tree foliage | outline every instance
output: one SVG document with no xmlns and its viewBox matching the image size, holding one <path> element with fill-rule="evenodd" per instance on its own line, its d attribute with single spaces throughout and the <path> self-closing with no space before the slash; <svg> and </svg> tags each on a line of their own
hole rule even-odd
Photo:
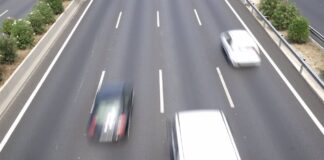
<svg viewBox="0 0 324 160">
<path fill-rule="evenodd" d="M 293 19 L 299 15 L 299 13 L 297 9 L 293 4 L 284 2 L 280 2 L 282 3 L 279 3 L 274 11 L 274 13 L 272 16 L 271 20 L 274 27 L 279 30 L 284 30 L 288 29 L 289 24 L 291 23 Z"/>
<path fill-rule="evenodd" d="M 268 17 L 268 19 L 271 19 L 277 6 L 280 1 L 278 0 L 261 0 L 260 5 L 260 10 L 264 16 Z"/>
<path fill-rule="evenodd" d="M 44 21 L 46 24 L 50 24 L 54 22 L 55 20 L 54 14 L 52 9 L 51 8 L 49 4 L 44 1 L 39 1 L 36 5 L 34 9 L 39 11 L 42 16 L 44 17 Z"/>
<path fill-rule="evenodd" d="M 64 10 L 63 4 L 62 0 L 42 0 L 47 3 L 48 3 L 51 8 L 53 11 L 53 13 L 57 15 L 63 12 Z"/>
<path fill-rule="evenodd" d="M 295 18 L 289 26 L 288 31 L 288 39 L 292 41 L 292 42 L 299 43 L 304 43 L 308 40 L 309 34 L 309 24 L 306 18 L 302 17 L 303 16 L 299 16 Z"/>
<path fill-rule="evenodd" d="M 12 38 L 8 36 L 4 35 L 2 36 L 0 36 L 0 60 L 1 64 L 11 64 L 15 61 L 16 55 L 16 43 L 15 39 Z"/>
<path fill-rule="evenodd" d="M 20 19 L 21 20 L 16 20 L 13 24 L 11 34 L 11 36 L 17 40 L 17 47 L 20 49 L 25 49 L 28 47 L 32 46 L 34 38 L 34 34 L 33 29 L 30 22 L 29 21 Z"/>
<path fill-rule="evenodd" d="M 13 18 L 7 17 L 9 18 L 4 19 L 2 23 L 2 32 L 10 36 L 11 34 L 12 24 L 13 24 L 15 20 Z"/>
<path fill-rule="evenodd" d="M 37 34 L 42 34 L 45 30 L 45 17 L 41 14 L 39 10 L 33 9 L 33 11 L 28 14 L 28 17 L 27 17 L 30 22 L 34 32 Z"/>
</svg>

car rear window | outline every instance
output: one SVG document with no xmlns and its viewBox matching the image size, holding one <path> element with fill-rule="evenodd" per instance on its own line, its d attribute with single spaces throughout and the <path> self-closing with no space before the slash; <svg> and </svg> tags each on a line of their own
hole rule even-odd
<svg viewBox="0 0 324 160">
<path fill-rule="evenodd" d="M 97 107 L 96 114 L 96 119 L 97 123 L 101 124 L 101 125 L 105 124 L 107 118 L 109 118 L 113 119 L 117 118 L 117 116 L 121 107 L 120 106 L 121 104 L 119 100 L 117 99 L 112 99 L 108 100 L 103 100 L 99 102 Z"/>
</svg>

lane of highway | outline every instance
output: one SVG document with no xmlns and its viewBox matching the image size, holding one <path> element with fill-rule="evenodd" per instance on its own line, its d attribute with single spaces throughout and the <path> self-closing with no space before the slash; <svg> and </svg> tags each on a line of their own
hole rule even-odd
<svg viewBox="0 0 324 160">
<path fill-rule="evenodd" d="M 34 128 L 39 127 L 40 133 L 28 133 L 30 138 L 25 139 L 26 137 L 17 138 L 13 136 L 13 146 L 9 145 L 5 148 L 4 152 L 11 156 L 4 156 L 5 159 L 38 159 L 46 156 L 46 159 L 67 159 L 75 157 L 88 157 L 91 159 L 104 159 L 104 157 L 116 157 L 112 159 L 130 159 L 121 157 L 125 156 L 120 150 L 126 147 L 129 149 L 134 148 L 133 154 L 139 154 L 133 159 L 145 159 L 147 153 L 152 153 L 150 160 L 160 153 L 146 151 L 149 149 L 161 150 L 155 148 L 156 142 L 161 142 L 159 134 L 159 130 L 153 128 L 160 128 L 156 123 L 160 123 L 161 119 L 158 115 L 152 114 L 159 109 L 155 108 L 158 104 L 147 105 L 145 100 L 141 100 L 152 94 L 143 91 L 151 90 L 152 87 L 145 87 L 135 88 L 137 97 L 136 106 L 144 107 L 144 111 L 148 113 L 147 116 L 141 116 L 141 112 L 134 112 L 134 121 L 139 123 L 132 124 L 137 137 L 133 137 L 134 142 L 128 141 L 129 145 L 117 147 L 110 147 L 110 152 L 104 151 L 108 149 L 87 142 L 85 137 L 83 136 L 90 107 L 91 98 L 93 98 L 93 90 L 97 82 L 98 68 L 107 70 L 106 81 L 121 79 L 127 79 L 136 83 L 136 86 L 148 86 L 148 83 L 142 79 L 147 77 L 145 72 L 140 72 L 146 75 L 138 76 L 136 69 L 139 64 L 144 66 L 139 66 L 141 70 L 146 69 L 150 70 L 151 66 L 146 66 L 144 62 L 152 62 L 145 59 L 146 55 L 151 55 L 152 51 L 146 52 L 142 52 L 146 50 L 146 43 L 140 43 L 140 46 L 134 43 L 134 38 L 140 34 L 146 35 L 145 30 L 141 29 L 141 21 L 135 22 L 137 17 L 142 14 L 139 9 L 142 3 L 136 4 L 127 2 L 122 3 L 124 8 L 120 7 L 119 2 L 115 1 L 109 3 L 104 1 L 100 2 L 97 1 L 92 8 L 92 17 L 85 17 L 86 21 L 84 25 L 78 29 L 81 34 L 76 35 L 71 42 L 71 48 L 66 48 L 65 52 L 51 74 L 39 95 L 31 106 L 38 106 L 37 113 L 33 113 L 27 112 L 22 122 L 21 126 L 28 126 Z M 110 29 L 117 15 L 121 9 L 125 9 L 124 13 L 125 17 L 120 19 L 120 26 L 117 31 Z M 42 140 L 34 143 L 34 147 L 20 152 L 13 156 L 9 154 L 17 148 L 24 148 L 29 145 L 31 141 L 37 139 Z M 157 71 L 152 71 L 151 82 L 157 82 Z M 144 59 L 139 62 L 133 63 L 133 59 Z M 152 132 L 156 132 L 155 137 L 149 138 Z M 18 127 L 16 132 L 25 134 Z M 145 108 L 152 105 L 152 111 Z M 108 5 L 111 5 L 109 12 L 106 11 Z M 92 24 L 98 24 L 96 28 L 92 28 Z M 154 42 L 148 37 L 146 42 Z M 152 130 L 144 129 L 151 125 Z M 48 95 L 54 95 L 49 101 Z M 113 58 L 113 62 L 109 63 L 110 58 Z M 139 148 L 140 143 L 146 144 Z M 46 115 L 41 113 L 51 113 L 51 115 Z M 73 155 L 73 149 L 78 155 Z M 75 67 L 64 68 L 69 65 Z M 79 148 L 75 148 L 75 146 L 85 146 Z M 47 121 L 38 121 L 43 118 Z M 106 19 L 105 21 L 98 21 L 97 17 L 99 20 Z M 156 118 L 157 122 L 150 119 Z M 61 87 L 55 87 L 58 83 Z M 154 20 L 152 16 L 150 23 Z M 42 106 L 49 106 L 43 109 Z M 56 115 L 60 115 L 58 120 Z M 96 15 L 102 15 L 101 18 Z M 125 67 L 125 59 L 127 63 Z M 135 69 L 133 73 L 131 69 Z M 42 98 L 43 94 L 46 98 Z"/>
<path fill-rule="evenodd" d="M 162 60 L 165 78 L 165 111 L 170 119 L 176 111 L 191 109 L 218 108 L 227 104 L 226 98 L 222 90 L 217 90 L 222 87 L 219 80 L 215 75 L 209 73 L 214 73 L 215 69 L 212 64 L 211 58 L 209 54 L 205 54 L 211 52 L 209 48 L 205 48 L 200 34 L 201 27 L 195 13 L 193 8 L 190 4 L 183 1 L 161 1 L 161 19 L 165 25 L 161 26 L 161 36 L 164 52 Z M 200 23 L 204 26 L 204 20 Z M 197 13 L 201 16 L 198 9 Z"/>
<path fill-rule="evenodd" d="M 192 109 L 219 109 L 224 111 L 228 119 L 230 125 L 242 159 L 319 159 L 324 156 L 322 152 L 324 145 L 322 135 L 268 61 L 262 56 L 263 63 L 259 68 L 235 69 L 228 65 L 220 45 L 219 34 L 224 31 L 243 27 L 224 1 L 205 0 L 201 1 L 171 0 L 140 0 L 136 1 L 128 0 L 94 0 L 92 5 L 82 21 L 37 95 L 8 142 L 0 154 L 0 159 L 12 160 L 19 159 L 104 159 L 133 160 L 154 159 L 169 159 L 170 144 L 168 134 L 168 120 L 178 111 Z M 85 132 L 89 111 L 103 69 L 105 71 L 104 84 L 113 81 L 125 80 L 134 84 L 135 94 L 135 104 L 130 139 L 117 144 L 95 144 L 87 140 Z M 280 52 L 269 40 L 257 37 L 268 52 Z M 235 107 L 231 107 L 225 92 L 223 83 L 216 69 L 218 67 L 221 72 Z M 163 113 L 161 113 L 161 80 L 163 84 Z M 250 21 L 249 25 L 258 32 L 257 36 L 262 36 L 255 24 Z M 60 48 L 56 46 L 52 51 L 57 52 Z M 321 105 L 315 100 L 315 107 Z M 235 5 L 235 9 L 240 9 L 240 5 Z M 249 15 L 244 12 L 240 12 L 244 16 Z M 306 83 L 299 83 L 304 87 Z"/>
<path fill-rule="evenodd" d="M 260 93 L 261 87 L 258 93 L 252 98 L 256 98 L 261 101 L 259 106 L 267 106 L 267 108 L 259 108 L 261 109 L 265 109 L 266 112 L 257 114 L 268 120 L 264 121 L 269 126 L 265 131 L 269 134 L 264 134 L 270 137 L 275 137 L 275 139 L 269 139 L 269 147 L 278 150 L 278 154 L 274 155 L 279 156 L 274 159 L 319 159 L 323 156 L 321 152 L 323 144 L 322 137 L 323 136 L 320 131 L 321 127 L 315 126 L 312 115 L 306 113 L 303 107 L 297 100 L 298 97 L 293 96 L 290 91 L 287 92 L 287 85 L 281 85 L 282 79 L 276 85 L 269 87 L 269 92 L 264 88 L 264 93 Z M 279 64 L 286 76 L 289 75 L 288 79 L 305 100 L 308 106 L 314 109 L 323 106 L 319 99 L 312 99 L 317 97 L 309 88 L 305 82 L 301 77 L 296 77 L 298 74 L 291 65 L 289 65 L 288 61 L 276 47 L 270 47 L 276 44 L 268 42 L 265 46 L 272 58 L 279 58 L 286 61 L 283 66 L 280 62 Z M 268 79 L 261 81 L 255 81 L 254 84 L 260 84 L 269 86 Z M 323 111 L 317 112 L 317 113 L 313 111 L 318 118 L 323 115 Z M 264 41 L 265 37 L 261 34 L 257 34 L 258 38 Z M 257 32 L 261 27 L 257 28 L 250 25 L 253 31 Z M 258 110 L 256 109 L 249 109 L 247 112 L 251 113 Z M 246 24 L 258 24 L 249 20 Z M 258 126 L 256 130 L 262 132 L 262 127 Z M 261 154 L 253 154 L 261 157 L 257 158 L 265 159 Z M 265 141 L 266 136 L 262 137 L 259 139 Z M 245 15 L 242 10 L 239 10 L 241 15 Z M 267 126 L 258 121 L 261 126 Z M 286 73 L 288 68 L 292 72 Z M 310 93 L 306 96 L 304 96 L 305 93 Z M 289 76 L 294 72 L 294 76 Z M 273 112 L 273 116 L 268 114 Z M 262 105 L 262 103 L 267 104 L 269 105 Z M 271 154 L 271 151 L 269 153 L 268 158 Z M 272 73 L 268 71 L 267 74 Z M 276 92 L 272 89 L 278 90 Z M 307 136 L 307 142 L 305 139 Z"/>
<path fill-rule="evenodd" d="M 264 56 L 262 67 L 255 69 L 237 70 L 230 67 L 226 64 L 222 65 L 225 60 L 220 46 L 219 33 L 228 29 L 228 28 L 219 29 L 220 25 L 228 23 L 227 20 L 217 19 L 218 15 L 227 15 L 220 10 L 214 9 L 208 11 L 214 12 L 213 16 L 204 20 L 204 16 L 200 16 L 204 29 L 204 23 L 209 23 L 214 20 L 216 25 L 208 25 L 209 29 L 203 37 L 212 37 L 211 39 L 201 40 L 199 35 L 195 35 L 195 31 L 201 29 L 184 24 L 180 22 L 187 20 L 187 24 L 192 23 L 190 18 L 186 19 L 190 13 L 190 8 L 197 8 L 197 11 L 204 12 L 198 15 L 207 15 L 208 6 L 215 8 L 218 6 L 225 6 L 216 2 L 206 2 L 210 4 L 202 6 L 191 6 L 183 0 L 179 2 L 184 2 L 176 6 L 176 2 L 172 4 L 177 12 L 166 11 L 172 15 L 178 15 L 183 19 L 178 19 L 174 16 L 175 30 L 171 35 L 176 34 L 175 42 L 171 41 L 170 43 L 175 43 L 171 48 L 176 48 L 176 53 L 171 55 L 181 55 L 172 59 L 179 59 L 172 71 L 177 73 L 177 79 L 173 79 L 166 83 L 166 87 L 169 85 L 171 92 L 166 88 L 166 110 L 171 107 L 176 111 L 184 109 L 189 109 L 208 108 L 213 104 L 212 108 L 218 108 L 225 105 L 217 100 L 218 95 L 213 93 L 213 87 L 217 86 L 216 81 L 210 80 L 206 83 L 199 83 L 214 73 L 208 70 L 212 67 L 205 67 L 210 63 L 215 64 L 214 70 L 218 65 L 224 71 L 224 75 L 232 95 L 238 111 L 229 110 L 230 123 L 233 123 L 234 137 L 238 138 L 239 149 L 242 153 L 242 159 L 297 159 L 302 156 L 305 159 L 317 159 L 323 156 L 321 152 L 324 144 L 322 139 L 322 135 L 320 131 L 288 88 Z M 204 64 L 198 67 L 200 72 L 195 72 L 195 66 L 198 66 L 200 61 L 205 55 L 201 55 L 209 52 L 199 51 L 200 48 L 217 48 L 209 51 L 219 51 L 212 53 L 214 57 L 203 60 Z M 175 105 L 168 106 L 168 97 L 175 97 L 181 102 L 176 102 Z M 275 51 L 279 54 L 279 50 L 276 47 L 268 48 L 271 52 Z M 176 90 L 185 91 L 182 93 L 174 92 L 174 87 L 178 87 Z M 323 105 L 318 100 L 313 102 L 317 102 L 316 107 Z M 203 88 L 204 84 L 208 84 L 211 89 Z M 181 88 L 178 86 L 184 85 L 189 81 L 188 86 Z M 241 26 L 230 25 L 231 27 L 240 28 L 244 28 Z M 192 63 L 188 57 L 196 57 Z M 178 99 L 179 95 L 183 95 L 184 99 Z M 308 87 L 304 82 L 301 88 Z M 300 137 L 308 137 L 307 141 Z M 215 33 L 214 37 L 207 35 Z M 209 59 L 216 59 L 211 63 Z M 193 76 L 184 76 L 186 73 Z M 221 88 L 217 87 L 217 91 L 219 92 Z M 202 99 L 209 96 L 206 101 Z M 323 111 L 318 113 L 323 116 Z M 179 72 L 179 68 L 185 68 Z M 225 107 L 229 107 L 227 101 Z M 194 88 L 199 85 L 201 88 Z M 179 6 L 183 6 L 183 11 Z M 199 54 L 199 58 L 194 56 Z M 208 74 L 204 75 L 205 70 Z"/>
<path fill-rule="evenodd" d="M 303 157 L 302 159 L 317 159 L 323 156 L 321 152 L 323 148 L 322 134 L 308 115 L 285 85 L 282 80 L 274 70 L 265 57 L 262 57 L 263 63 L 258 69 L 238 70 L 233 69 L 226 66 L 220 68 L 224 71 L 224 75 L 236 105 L 235 110 L 229 110 L 233 113 L 229 115 L 231 124 L 236 136 L 240 137 L 237 142 L 239 146 L 239 150 L 243 150 L 242 155 L 243 159 L 296 159 Z M 269 55 L 283 59 L 285 58 L 270 40 L 261 39 L 261 44 L 265 45 Z M 257 22 L 246 21 L 252 33 L 260 29 L 256 27 Z M 205 7 L 198 10 L 206 11 L 209 5 L 214 7 L 221 6 L 218 3 L 210 1 Z M 307 84 L 303 81 L 302 85 L 296 85 L 299 89 L 301 87 L 303 92 L 309 92 Z M 245 10 L 244 6 L 235 5 L 239 1 L 231 1 L 236 10 Z M 310 104 L 317 104 L 311 107 L 318 107 L 323 106 L 318 99 Z M 207 26 L 212 28 L 208 33 L 218 32 L 212 29 L 217 26 Z M 292 68 L 286 60 L 284 68 Z M 301 77 L 295 79 L 294 86 L 297 82 L 300 84 Z M 264 31 L 257 34 L 258 38 L 263 37 Z M 219 41 L 219 39 L 216 38 L 206 41 L 211 42 Z M 239 15 L 246 16 L 248 12 L 239 12 Z M 323 115 L 323 111 L 317 113 L 317 115 Z M 221 13 L 216 13 L 212 15 L 221 15 Z M 307 137 L 307 141 L 302 138 Z M 315 98 L 315 94 L 311 93 Z M 239 28 L 243 28 L 241 25 Z"/>
<path fill-rule="evenodd" d="M 26 0 L 22 1 L 16 0 L 4 0 L 0 1 L 0 22 L 1 24 L 4 18 L 9 17 L 17 18 L 17 19 L 25 17 L 35 4 L 36 4 L 37 0 Z"/>
<path fill-rule="evenodd" d="M 92 4 L 99 10 L 91 10 L 93 14 L 86 14 L 85 18 L 88 19 L 86 25 L 81 25 L 77 32 L 82 34 L 77 34 L 73 36 L 70 45 L 74 47 L 71 52 L 68 47 L 60 58 L 41 90 L 37 95 L 41 95 L 48 98 L 36 97 L 31 106 L 18 126 L 15 133 L 20 133 L 25 136 L 14 136 L 9 140 L 9 144 L 1 151 L 9 154 L 1 154 L 2 159 L 51 159 L 51 154 L 53 159 L 69 159 L 61 152 L 70 151 L 64 147 L 75 148 L 70 146 L 81 140 L 85 141 L 86 139 L 83 135 L 85 128 L 86 120 L 85 116 L 88 115 L 90 103 L 94 93 L 94 89 L 102 69 L 99 64 L 103 64 L 101 60 L 103 53 L 99 52 L 94 55 L 95 43 L 99 40 L 95 38 L 107 29 L 101 24 L 105 22 L 106 27 L 108 25 L 107 21 L 101 21 L 101 19 L 110 17 L 112 22 L 114 8 L 118 6 L 117 1 L 103 1 Z M 86 95 L 82 104 L 79 103 L 73 104 L 77 96 L 78 90 L 83 78 L 90 78 L 85 85 L 87 92 L 82 92 Z M 93 30 L 92 24 L 98 24 L 97 27 L 101 27 L 101 30 Z M 112 2 L 116 2 L 110 8 L 112 10 L 105 10 Z M 62 158 L 55 154 L 55 150 L 61 153 Z M 76 140 L 71 137 L 78 138 L 82 138 L 72 142 L 66 140 Z M 79 104 L 84 109 L 78 109 Z M 90 76 L 85 76 L 85 71 Z M 31 145 L 32 143 L 34 147 L 27 147 Z M 62 69 L 55 69 L 60 66 Z M 37 109 L 35 113 L 33 107 Z M 70 129 L 77 128 L 75 131 Z M 23 149 L 17 152 L 19 148 Z M 90 58 L 93 53 L 94 57 Z M 78 45 L 73 45 L 73 42 Z M 59 49 L 52 52 L 57 52 Z M 76 136 L 72 134 L 81 135 Z M 64 143 L 65 141 L 71 143 Z M 75 156 L 70 154 L 68 156 Z M 12 144 L 10 140 L 13 140 Z M 66 66 L 71 66 L 66 68 Z"/>
<path fill-rule="evenodd" d="M 306 1 L 302 0 L 293 0 L 293 2 L 299 9 L 299 10 L 303 16 L 307 17 L 310 22 L 310 25 L 317 30 L 323 35 L 324 35 L 324 27 L 323 29 L 324 24 L 322 20 L 323 20 L 324 16 L 324 12 L 323 8 L 324 6 L 324 2 L 320 0 L 310 0 Z"/>
</svg>

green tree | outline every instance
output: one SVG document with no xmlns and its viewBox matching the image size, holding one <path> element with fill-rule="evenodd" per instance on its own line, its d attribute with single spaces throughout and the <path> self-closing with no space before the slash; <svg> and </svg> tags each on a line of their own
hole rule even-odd
<svg viewBox="0 0 324 160">
<path fill-rule="evenodd" d="M 268 17 L 268 19 L 271 19 L 277 6 L 280 1 L 278 0 L 261 0 L 259 10 L 260 8 L 260 10 L 264 16 Z"/>
<path fill-rule="evenodd" d="M 0 36 L 0 62 L 3 64 L 11 64 L 15 61 L 16 55 L 16 43 L 15 39 L 11 38 L 11 37 L 4 35 L 5 36 Z"/>
<path fill-rule="evenodd" d="M 280 2 L 282 3 L 279 3 L 274 11 L 274 13 L 271 20 L 274 27 L 279 30 L 284 30 L 288 29 L 289 24 L 290 24 L 295 17 L 299 16 L 299 13 L 297 9 L 293 4 L 284 2 Z"/>
<path fill-rule="evenodd" d="M 44 22 L 47 24 L 50 24 L 54 22 L 55 20 L 54 14 L 53 11 L 49 5 L 49 4 L 44 1 L 39 1 L 36 5 L 34 9 L 39 11 L 44 18 Z"/>
<path fill-rule="evenodd" d="M 295 18 L 289 26 L 288 31 L 288 39 L 292 41 L 292 42 L 299 43 L 304 43 L 308 40 L 309 34 L 309 24 L 306 18 L 302 17 L 303 16 L 299 16 Z"/>
<path fill-rule="evenodd" d="M 47 3 L 48 3 L 52 10 L 53 10 L 54 14 L 58 15 L 59 14 L 63 12 L 64 10 L 63 4 L 62 0 L 42 0 Z"/>
<path fill-rule="evenodd" d="M 2 24 L 2 32 L 8 35 L 12 34 L 11 33 L 12 26 L 15 20 L 9 17 L 5 19 L 4 20 Z"/>
<path fill-rule="evenodd" d="M 44 17 L 39 11 L 40 10 L 33 9 L 33 11 L 28 14 L 28 17 L 27 17 L 30 22 L 34 32 L 37 34 L 42 34 L 45 30 L 45 24 L 46 26 L 45 22 Z"/>
<path fill-rule="evenodd" d="M 31 28 L 31 24 L 29 21 L 20 19 L 21 20 L 16 20 L 13 24 L 11 34 L 11 36 L 17 40 L 17 47 L 20 49 L 25 49 L 28 47 L 32 46 L 34 39 L 34 34 L 32 26 Z"/>
</svg>

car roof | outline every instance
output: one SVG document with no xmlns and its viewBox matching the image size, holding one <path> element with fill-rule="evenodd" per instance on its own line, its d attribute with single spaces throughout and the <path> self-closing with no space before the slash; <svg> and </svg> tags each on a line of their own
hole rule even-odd
<svg viewBox="0 0 324 160">
<path fill-rule="evenodd" d="M 231 160 L 236 160 L 240 159 L 231 134 L 227 125 L 225 118 L 221 112 L 217 110 L 199 110 L 195 111 L 186 111 L 178 113 L 179 124 L 181 132 L 181 136 L 183 155 L 185 160 L 201 160 L 199 159 L 208 160 L 222 159 Z"/>
<path fill-rule="evenodd" d="M 256 45 L 254 41 L 250 35 L 246 30 L 232 30 L 228 31 L 228 33 L 232 39 L 233 43 L 240 46 L 255 46 L 256 48 Z"/>
</svg>

